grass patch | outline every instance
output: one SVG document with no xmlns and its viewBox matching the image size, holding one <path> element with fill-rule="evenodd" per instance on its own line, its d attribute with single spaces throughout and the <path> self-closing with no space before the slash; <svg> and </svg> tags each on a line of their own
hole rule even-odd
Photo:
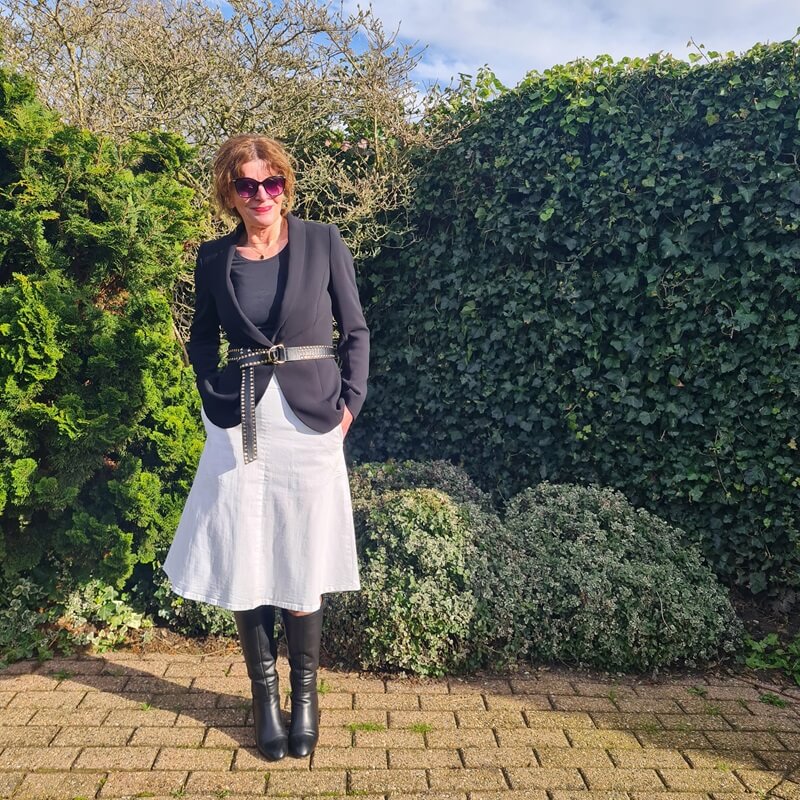
<svg viewBox="0 0 800 800">
<path fill-rule="evenodd" d="M 433 726 L 427 723 L 417 723 L 410 726 L 410 731 L 417 733 L 427 733 L 433 730 Z"/>
<path fill-rule="evenodd" d="M 706 688 L 697 686 L 694 686 L 687 688 L 687 692 L 695 696 L 705 698 L 708 693 Z"/>
<path fill-rule="evenodd" d="M 759 697 L 759 701 L 765 704 L 780 708 L 786 708 L 788 704 L 786 700 L 772 693 L 764 693 Z"/>
<path fill-rule="evenodd" d="M 381 724 L 375 723 L 364 722 L 360 723 L 351 723 L 343 726 L 352 733 L 358 731 L 382 731 L 386 730 L 386 726 Z"/>
</svg>

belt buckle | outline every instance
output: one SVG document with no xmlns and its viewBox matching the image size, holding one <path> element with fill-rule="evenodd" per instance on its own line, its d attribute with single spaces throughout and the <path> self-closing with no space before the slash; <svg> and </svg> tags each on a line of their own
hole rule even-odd
<svg viewBox="0 0 800 800">
<path fill-rule="evenodd" d="M 281 364 L 286 362 L 286 348 L 284 344 L 272 345 L 268 350 L 269 364 Z M 281 358 L 276 352 L 282 350 L 283 354 Z"/>
</svg>

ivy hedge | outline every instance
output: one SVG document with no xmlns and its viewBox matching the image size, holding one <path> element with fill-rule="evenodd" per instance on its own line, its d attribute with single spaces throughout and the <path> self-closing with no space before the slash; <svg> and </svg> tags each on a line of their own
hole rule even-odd
<svg viewBox="0 0 800 800">
<path fill-rule="evenodd" d="M 123 145 L 65 125 L 35 99 L 33 88 L 25 79 L 0 71 L 0 560 L 4 582 L 25 574 L 56 597 L 71 583 L 95 577 L 121 586 L 136 564 L 151 561 L 157 545 L 172 538 L 204 439 L 192 373 L 182 365 L 180 344 L 174 334 L 169 301 L 178 272 L 185 267 L 184 244 L 198 239 L 197 213 L 191 206 L 192 192 L 176 179 L 191 150 L 171 134 L 141 134 Z"/>
<path fill-rule="evenodd" d="M 542 480 L 599 484 L 617 488 L 635 505 L 648 509 L 699 540 L 718 573 L 730 583 L 791 597 L 800 586 L 800 459 L 798 452 L 800 244 L 800 44 L 786 41 L 695 66 L 662 55 L 613 63 L 607 56 L 530 75 L 519 87 L 480 107 L 453 101 L 441 116 L 469 126 L 448 147 L 418 155 L 413 240 L 396 242 L 363 268 L 360 280 L 373 338 L 370 398 L 351 438 L 352 453 L 360 460 L 447 458 L 463 464 L 483 488 L 507 497 Z"/>
</svg>

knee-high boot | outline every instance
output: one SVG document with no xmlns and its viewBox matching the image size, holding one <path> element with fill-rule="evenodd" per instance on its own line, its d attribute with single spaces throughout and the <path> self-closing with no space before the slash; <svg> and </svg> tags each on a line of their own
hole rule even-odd
<svg viewBox="0 0 800 800">
<path fill-rule="evenodd" d="M 279 760 L 285 757 L 288 751 L 288 737 L 281 717 L 278 678 L 276 667 L 277 645 L 274 634 L 275 611 L 272 606 L 261 606 L 255 609 L 233 612 L 251 684 L 256 744 L 260 752 L 269 760 Z"/>
<path fill-rule="evenodd" d="M 287 640 L 290 667 L 291 697 L 291 721 L 289 733 L 289 754 L 295 757 L 306 757 L 314 751 L 319 735 L 319 720 L 317 686 L 317 673 L 319 659 L 323 612 L 321 608 L 310 614 L 297 616 L 282 610 L 282 618 Z"/>
</svg>

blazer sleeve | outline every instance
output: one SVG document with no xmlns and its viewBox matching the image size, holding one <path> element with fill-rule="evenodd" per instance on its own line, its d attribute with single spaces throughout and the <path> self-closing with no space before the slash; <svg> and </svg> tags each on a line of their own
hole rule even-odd
<svg viewBox="0 0 800 800">
<path fill-rule="evenodd" d="M 195 308 L 187 344 L 187 350 L 190 362 L 195 372 L 198 383 L 218 369 L 220 341 L 220 323 L 215 302 L 203 263 L 201 251 L 198 255 L 194 274 L 195 282 Z"/>
<path fill-rule="evenodd" d="M 331 265 L 329 291 L 332 299 L 332 308 L 340 335 L 338 350 L 341 362 L 342 391 L 341 396 L 354 418 L 358 416 L 366 397 L 369 362 L 369 332 L 360 303 L 352 257 L 336 225 L 330 225 L 330 258 Z"/>
</svg>

